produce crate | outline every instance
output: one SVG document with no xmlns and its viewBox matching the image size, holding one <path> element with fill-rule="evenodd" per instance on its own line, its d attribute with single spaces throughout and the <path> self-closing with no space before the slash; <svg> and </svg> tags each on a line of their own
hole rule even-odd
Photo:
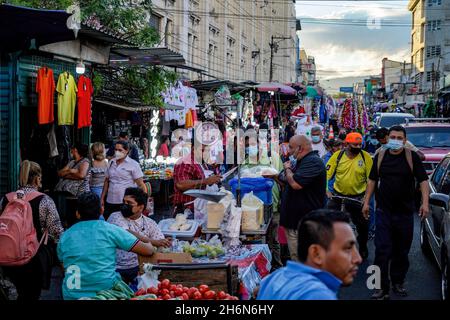
<svg viewBox="0 0 450 320">
<path fill-rule="evenodd" d="M 238 267 L 223 263 L 204 263 L 200 264 L 182 264 L 160 265 L 155 265 L 153 269 L 162 271 L 159 277 L 160 280 L 167 278 L 173 283 L 182 285 L 188 287 L 196 287 L 202 284 L 209 285 L 210 289 L 217 292 L 222 290 L 232 295 L 238 295 L 239 289 Z"/>
</svg>

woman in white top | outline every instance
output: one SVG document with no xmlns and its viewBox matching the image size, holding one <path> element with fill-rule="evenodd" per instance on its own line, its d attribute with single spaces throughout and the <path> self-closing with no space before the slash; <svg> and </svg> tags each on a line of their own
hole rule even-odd
<svg viewBox="0 0 450 320">
<path fill-rule="evenodd" d="M 97 195 L 100 199 L 101 196 L 108 166 L 108 160 L 106 159 L 105 146 L 102 142 L 96 142 L 91 146 L 92 160 L 92 164 L 90 172 L 90 185 L 91 191 Z"/>
</svg>

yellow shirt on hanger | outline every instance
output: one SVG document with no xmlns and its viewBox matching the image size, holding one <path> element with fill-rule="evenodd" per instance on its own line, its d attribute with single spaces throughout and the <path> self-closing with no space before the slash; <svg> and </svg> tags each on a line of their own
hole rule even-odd
<svg viewBox="0 0 450 320">
<path fill-rule="evenodd" d="M 75 82 L 74 77 L 68 72 L 64 72 L 59 75 L 56 91 L 57 89 L 58 95 L 58 125 L 74 125 L 74 120 L 75 108 L 77 96 L 77 86 Z"/>
</svg>

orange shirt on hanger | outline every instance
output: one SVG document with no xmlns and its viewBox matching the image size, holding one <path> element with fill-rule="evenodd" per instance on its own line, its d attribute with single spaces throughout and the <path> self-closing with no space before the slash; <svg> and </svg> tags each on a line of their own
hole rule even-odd
<svg viewBox="0 0 450 320">
<path fill-rule="evenodd" d="M 54 123 L 54 101 L 55 83 L 54 79 L 53 70 L 47 67 L 41 67 L 38 71 L 36 86 L 36 91 L 38 95 L 38 123 L 41 124 Z"/>
</svg>

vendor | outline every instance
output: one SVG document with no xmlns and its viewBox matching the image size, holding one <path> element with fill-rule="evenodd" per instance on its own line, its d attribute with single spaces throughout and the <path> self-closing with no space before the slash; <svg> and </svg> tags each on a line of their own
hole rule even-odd
<svg viewBox="0 0 450 320">
<path fill-rule="evenodd" d="M 76 215 L 80 221 L 65 232 L 60 239 L 57 250 L 58 257 L 65 269 L 65 275 L 62 287 L 64 300 L 72 300 L 84 297 L 94 297 L 99 291 L 112 289 L 117 281 L 121 279 L 116 270 L 116 250 L 120 249 L 145 256 L 151 256 L 154 252 L 153 246 L 149 243 L 144 243 L 131 233 L 99 219 L 100 215 L 100 201 L 97 195 L 91 192 L 82 194 L 78 198 Z"/>
<path fill-rule="evenodd" d="M 191 189 L 205 189 L 206 186 L 216 184 L 221 181 L 221 176 L 217 175 L 213 175 L 206 177 L 204 172 L 206 168 L 204 163 L 201 164 L 197 162 L 194 156 L 194 149 L 196 145 L 201 146 L 202 149 L 201 154 L 203 154 L 205 147 L 201 142 L 192 142 L 190 153 L 177 161 L 174 168 L 174 189 L 175 193 L 174 198 L 174 213 L 183 213 L 185 208 L 189 208 L 193 213 L 194 209 L 194 203 L 185 206 L 185 204 L 192 202 L 195 199 L 182 193 Z"/>
<path fill-rule="evenodd" d="M 170 144 L 170 140 L 168 136 L 163 136 L 162 138 L 160 147 L 158 153 L 159 156 L 164 156 L 162 157 L 166 158 L 170 156 L 169 146 Z"/>
<path fill-rule="evenodd" d="M 143 213 L 147 205 L 148 196 L 144 191 L 139 188 L 129 188 L 125 190 L 122 208 L 120 212 L 115 212 L 109 217 L 108 222 L 127 230 L 138 238 L 142 242 L 151 244 L 155 247 L 171 247 L 171 241 L 165 238 L 155 221 L 143 215 Z M 137 277 L 139 269 L 138 256 L 134 253 L 118 249 L 117 252 L 117 271 L 122 277 L 123 281 L 129 284 Z"/>
</svg>

